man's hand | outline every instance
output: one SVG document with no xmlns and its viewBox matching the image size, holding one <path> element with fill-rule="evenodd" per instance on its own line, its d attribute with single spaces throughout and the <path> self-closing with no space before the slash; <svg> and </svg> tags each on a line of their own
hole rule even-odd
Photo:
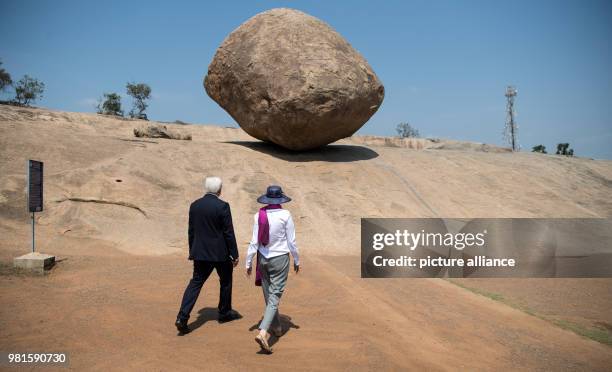
<svg viewBox="0 0 612 372">
<path fill-rule="evenodd" d="M 295 274 L 298 274 L 300 269 L 300 266 L 299 265 L 295 265 L 294 263 L 294 268 Z"/>
<path fill-rule="evenodd" d="M 239 261 L 239 259 L 236 259 L 232 261 L 233 267 L 236 267 L 238 265 Z"/>
<path fill-rule="evenodd" d="M 247 276 L 250 276 L 252 272 L 252 267 L 248 267 L 250 268 L 247 268 L 246 273 Z"/>
</svg>

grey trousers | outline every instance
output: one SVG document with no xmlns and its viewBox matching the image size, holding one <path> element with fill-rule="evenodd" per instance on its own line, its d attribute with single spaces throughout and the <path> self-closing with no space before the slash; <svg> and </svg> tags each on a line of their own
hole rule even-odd
<svg viewBox="0 0 612 372">
<path fill-rule="evenodd" d="M 264 315 L 259 327 L 260 330 L 269 330 L 271 325 L 275 327 L 280 327 L 280 320 L 278 310 L 279 302 L 284 290 L 287 281 L 289 270 L 289 254 L 273 257 L 268 259 L 259 254 L 259 262 L 262 280 L 262 288 L 266 305 Z"/>
</svg>

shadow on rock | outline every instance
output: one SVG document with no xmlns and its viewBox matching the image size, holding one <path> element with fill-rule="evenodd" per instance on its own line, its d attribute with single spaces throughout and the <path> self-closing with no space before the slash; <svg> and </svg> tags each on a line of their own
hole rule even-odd
<svg viewBox="0 0 612 372">
<path fill-rule="evenodd" d="M 218 308 L 204 307 L 198 311 L 198 316 L 193 322 L 189 324 L 190 332 L 192 332 L 199 328 L 209 321 L 218 320 Z M 236 320 L 243 317 L 236 311 L 237 316 Z"/>
<path fill-rule="evenodd" d="M 367 147 L 362 146 L 335 144 L 329 145 L 316 149 L 299 152 L 288 150 L 274 144 L 258 141 L 227 141 L 226 143 L 243 146 L 256 151 L 267 154 L 286 161 L 295 162 L 323 161 L 332 162 L 349 162 L 372 159 L 378 157 L 378 153 Z"/>
</svg>

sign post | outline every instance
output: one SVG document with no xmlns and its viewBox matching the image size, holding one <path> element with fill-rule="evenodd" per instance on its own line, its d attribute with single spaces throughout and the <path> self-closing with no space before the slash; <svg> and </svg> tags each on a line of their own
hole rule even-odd
<svg viewBox="0 0 612 372">
<path fill-rule="evenodd" d="M 35 252 L 35 217 L 34 213 L 31 213 L 31 227 L 32 235 L 31 244 L 32 252 Z"/>
<path fill-rule="evenodd" d="M 35 213 L 43 211 L 43 161 L 28 160 L 27 165 L 27 209 L 31 216 L 31 229 L 32 233 L 31 242 L 31 252 L 22 256 L 14 258 L 14 267 L 21 269 L 30 270 L 42 274 L 53 266 L 55 262 L 55 256 L 47 254 L 43 254 L 36 252 L 35 241 Z"/>
<path fill-rule="evenodd" d="M 43 162 L 32 160 L 28 160 L 28 191 L 27 195 L 28 205 L 28 210 L 31 214 L 32 245 L 32 252 L 35 252 L 35 212 L 41 212 L 43 209 Z"/>
</svg>

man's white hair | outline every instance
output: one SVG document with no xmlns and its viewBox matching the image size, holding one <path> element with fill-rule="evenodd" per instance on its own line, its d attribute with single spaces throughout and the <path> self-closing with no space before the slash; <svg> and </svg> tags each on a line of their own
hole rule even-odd
<svg viewBox="0 0 612 372">
<path fill-rule="evenodd" d="M 221 178 L 217 177 L 206 177 L 204 184 L 205 191 L 211 193 L 218 194 L 220 191 L 222 186 L 222 182 Z"/>
</svg>

